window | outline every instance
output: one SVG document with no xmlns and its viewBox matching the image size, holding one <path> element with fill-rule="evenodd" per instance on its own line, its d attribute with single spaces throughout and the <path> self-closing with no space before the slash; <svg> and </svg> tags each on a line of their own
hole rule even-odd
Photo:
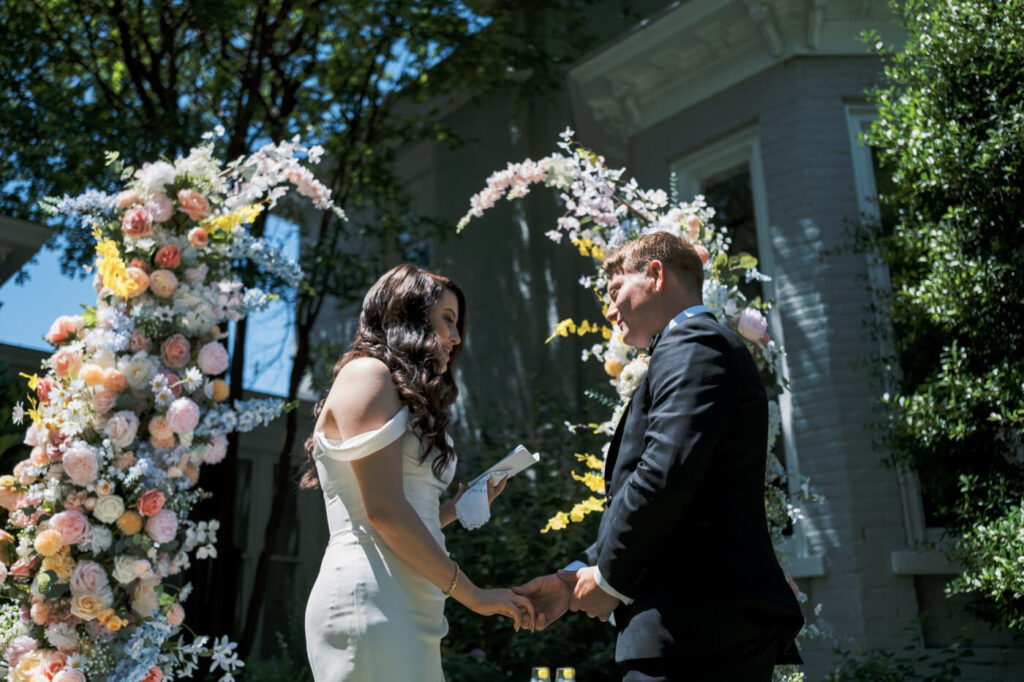
<svg viewBox="0 0 1024 682">
<path fill-rule="evenodd" d="M 731 253 L 747 252 L 758 258 L 760 272 L 771 276 L 773 269 L 773 255 L 760 151 L 760 142 L 758 128 L 754 126 L 733 134 L 675 161 L 672 165 L 679 197 L 686 202 L 701 193 L 716 211 L 715 224 L 726 228 L 732 240 Z M 781 393 L 778 398 L 782 421 L 782 434 L 776 445 L 778 457 L 788 472 L 789 493 L 794 493 L 800 484 L 796 445 L 792 430 L 792 404 L 790 393 Z M 810 555 L 808 543 L 803 529 L 799 524 L 785 541 L 790 562 L 785 568 L 795 577 L 824 576 L 822 557 Z M 753 281 L 740 286 L 743 293 L 750 299 L 774 300 L 773 283 Z M 776 342 L 785 345 L 779 309 L 773 308 L 768 315 L 769 331 Z M 788 367 L 784 358 L 779 371 L 783 377 L 788 376 Z"/>
</svg>

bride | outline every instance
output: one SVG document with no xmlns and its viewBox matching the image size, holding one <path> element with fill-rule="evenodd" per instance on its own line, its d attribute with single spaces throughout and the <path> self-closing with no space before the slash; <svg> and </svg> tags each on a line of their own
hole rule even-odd
<svg viewBox="0 0 1024 682">
<path fill-rule="evenodd" d="M 375 283 L 364 299 L 356 338 L 334 368 L 335 378 L 329 393 L 316 407 L 317 422 L 305 449 L 313 465 L 303 478 L 303 487 L 322 487 L 331 535 L 304 615 L 307 652 L 317 682 L 388 680 L 394 682 L 425 680 L 443 682 L 439 642 L 448 630 L 443 611 L 446 595 L 481 615 L 502 615 L 512 619 L 515 628 L 533 628 L 534 612 L 529 601 L 507 589 L 480 589 L 447 554 L 441 529 L 455 519 L 455 498 L 440 506 L 439 498 L 454 476 L 456 456 L 447 432 L 449 420 L 446 410 L 458 395 L 452 372 L 465 328 L 465 297 L 459 288 L 449 279 L 407 264 L 394 267 Z M 491 501 L 503 489 L 504 481 L 488 488 Z"/>
</svg>

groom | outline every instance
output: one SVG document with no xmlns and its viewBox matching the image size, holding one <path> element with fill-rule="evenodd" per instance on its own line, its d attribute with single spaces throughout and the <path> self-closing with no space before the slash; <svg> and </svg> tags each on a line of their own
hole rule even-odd
<svg viewBox="0 0 1024 682">
<path fill-rule="evenodd" d="M 610 300 L 606 318 L 619 326 L 626 344 L 651 348 L 649 370 L 632 397 L 611 441 L 605 469 L 606 506 L 595 542 L 564 570 L 535 579 L 514 590 L 532 599 L 541 629 L 571 608 L 605 621 L 613 613 L 618 634 L 615 659 L 623 669 L 624 681 L 769 681 L 775 664 L 801 662 L 793 641 L 804 619 L 774 554 L 766 522 L 763 493 L 767 445 L 768 403 L 755 365 L 741 338 L 718 322 L 702 304 L 703 265 L 695 249 L 680 238 L 661 232 L 642 236 L 611 253 L 603 262 Z"/>
</svg>

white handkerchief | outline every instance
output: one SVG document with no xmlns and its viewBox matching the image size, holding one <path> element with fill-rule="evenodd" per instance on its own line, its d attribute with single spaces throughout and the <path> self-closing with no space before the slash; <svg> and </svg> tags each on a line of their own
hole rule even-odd
<svg viewBox="0 0 1024 682">
<path fill-rule="evenodd" d="M 519 445 L 503 459 L 472 481 L 469 489 L 463 495 L 456 504 L 456 513 L 457 517 L 464 527 L 471 530 L 478 528 L 488 521 L 490 517 L 489 505 L 487 498 L 487 480 L 499 481 L 505 477 L 510 477 L 531 466 L 539 460 L 539 454 L 531 453 L 523 446 Z"/>
<path fill-rule="evenodd" d="M 487 496 L 487 480 L 499 481 L 506 476 L 507 472 L 494 472 L 487 476 L 482 476 L 466 491 L 456 504 L 456 515 L 462 525 L 469 530 L 473 530 L 485 524 L 491 518 Z"/>
</svg>

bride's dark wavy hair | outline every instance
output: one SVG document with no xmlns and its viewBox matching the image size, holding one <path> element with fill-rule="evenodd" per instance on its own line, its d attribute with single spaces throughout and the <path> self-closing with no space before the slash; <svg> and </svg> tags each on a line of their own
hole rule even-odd
<svg viewBox="0 0 1024 682">
<path fill-rule="evenodd" d="M 432 469 L 437 478 L 454 457 L 454 451 L 447 439 L 448 416 L 447 409 L 456 399 L 458 391 L 453 375 L 453 366 L 462 348 L 462 342 L 454 347 L 444 373 L 438 373 L 437 369 L 444 355 L 430 318 L 430 311 L 448 289 L 454 293 L 458 302 L 457 328 L 461 339 L 465 337 L 466 303 L 462 290 L 450 279 L 409 264 L 403 264 L 393 268 L 378 279 L 365 295 L 355 339 L 333 368 L 333 377 L 351 360 L 362 357 L 376 358 L 387 366 L 400 400 L 410 410 L 410 426 L 427 445 L 420 462 L 424 462 L 435 449 L 441 453 L 433 460 Z M 299 484 L 304 488 L 316 488 L 319 482 L 312 456 L 314 441 L 312 436 L 305 441 L 307 468 Z M 326 395 L 313 407 L 314 420 L 318 419 L 326 399 Z"/>
</svg>

